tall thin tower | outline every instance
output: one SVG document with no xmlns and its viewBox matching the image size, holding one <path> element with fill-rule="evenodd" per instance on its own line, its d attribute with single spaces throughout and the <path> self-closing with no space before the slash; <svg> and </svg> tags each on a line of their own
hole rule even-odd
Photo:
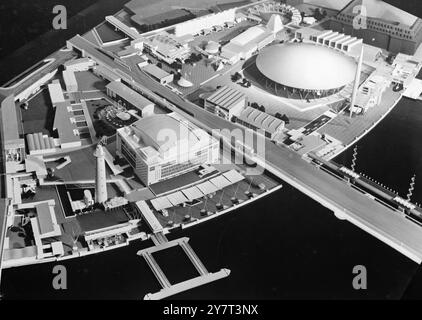
<svg viewBox="0 0 422 320">
<path fill-rule="evenodd" d="M 103 203 L 107 201 L 108 197 L 107 193 L 106 178 L 105 157 L 105 153 L 102 145 L 98 144 L 95 153 L 94 151 L 94 155 L 97 159 L 96 162 L 96 179 L 95 202 L 98 203 Z"/>
<path fill-rule="evenodd" d="M 358 66 L 357 64 L 355 79 L 353 89 L 351 100 L 350 109 L 350 117 L 352 117 L 353 111 L 353 109 L 356 103 L 357 92 L 358 92 L 360 82 L 362 66 L 363 62 L 363 54 L 364 50 L 363 41 L 362 42 L 361 51 L 358 62 Z"/>
</svg>

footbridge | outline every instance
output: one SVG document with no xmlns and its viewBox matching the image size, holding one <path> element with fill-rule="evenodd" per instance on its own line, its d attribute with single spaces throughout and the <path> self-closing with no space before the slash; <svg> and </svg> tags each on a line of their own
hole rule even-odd
<svg viewBox="0 0 422 320">
<path fill-rule="evenodd" d="M 161 290 L 155 293 L 149 293 L 145 295 L 144 300 L 159 300 L 176 294 L 226 277 L 230 275 L 230 270 L 224 268 L 217 272 L 211 273 L 207 270 L 188 242 L 189 238 L 184 237 L 176 240 L 170 241 L 161 233 L 156 233 L 151 237 L 155 245 L 156 246 L 139 251 L 137 254 L 145 259 L 161 286 Z M 175 247 L 180 246 L 198 272 L 199 276 L 176 284 L 171 284 L 170 282 L 152 255 L 153 253 Z"/>
</svg>

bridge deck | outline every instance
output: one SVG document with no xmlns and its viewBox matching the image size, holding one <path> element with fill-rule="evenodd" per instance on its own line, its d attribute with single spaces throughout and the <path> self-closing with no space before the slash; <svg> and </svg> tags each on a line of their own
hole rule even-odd
<svg viewBox="0 0 422 320">
<path fill-rule="evenodd" d="M 167 239 L 162 233 L 158 233 L 151 238 L 154 242 L 155 246 L 141 250 L 137 254 L 145 259 L 162 287 L 162 289 L 155 293 L 145 295 L 144 300 L 159 300 L 196 287 L 221 279 L 230 275 L 230 270 L 226 269 L 222 269 L 215 273 L 209 273 L 199 258 L 188 243 L 189 239 L 185 237 L 171 241 L 167 241 Z M 158 264 L 152 255 L 152 253 L 174 247 L 177 246 L 181 246 L 183 250 L 199 273 L 199 276 L 176 284 L 171 284 Z"/>
</svg>

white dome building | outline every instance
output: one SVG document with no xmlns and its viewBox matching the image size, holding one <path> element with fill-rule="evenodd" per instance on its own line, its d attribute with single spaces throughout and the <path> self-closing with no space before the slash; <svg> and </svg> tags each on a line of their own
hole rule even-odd
<svg viewBox="0 0 422 320">
<path fill-rule="evenodd" d="M 256 60 L 256 66 L 265 79 L 266 87 L 270 88 L 280 95 L 304 99 L 310 97 L 314 98 L 328 96 L 342 90 L 345 86 L 354 81 L 357 66 L 357 62 L 352 58 L 333 49 L 308 43 L 290 43 L 271 46 L 261 51 Z"/>
</svg>

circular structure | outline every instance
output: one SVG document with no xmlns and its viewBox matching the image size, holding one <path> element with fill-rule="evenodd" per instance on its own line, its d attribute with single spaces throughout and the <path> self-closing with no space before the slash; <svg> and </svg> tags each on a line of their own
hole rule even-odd
<svg viewBox="0 0 422 320">
<path fill-rule="evenodd" d="M 256 65 L 260 73 L 264 76 L 266 87 L 274 90 L 276 94 L 296 98 L 307 99 L 311 97 L 316 98 L 328 96 L 339 91 L 354 80 L 357 65 L 354 59 L 332 49 L 326 47 L 303 43 L 290 43 L 275 45 L 267 48 L 262 51 L 257 58 Z"/>
<path fill-rule="evenodd" d="M 278 2 L 272 1 L 270 2 L 262 3 L 254 6 L 248 9 L 248 13 L 259 16 L 263 17 L 274 14 L 278 14 L 282 16 L 287 24 L 287 20 L 293 24 L 298 25 L 302 22 L 302 16 L 300 11 L 296 8 L 290 5 Z"/>
<path fill-rule="evenodd" d="M 206 51 L 210 54 L 216 54 L 218 53 L 220 48 L 220 44 L 214 41 L 209 41 L 205 48 L 205 52 Z"/>
</svg>

